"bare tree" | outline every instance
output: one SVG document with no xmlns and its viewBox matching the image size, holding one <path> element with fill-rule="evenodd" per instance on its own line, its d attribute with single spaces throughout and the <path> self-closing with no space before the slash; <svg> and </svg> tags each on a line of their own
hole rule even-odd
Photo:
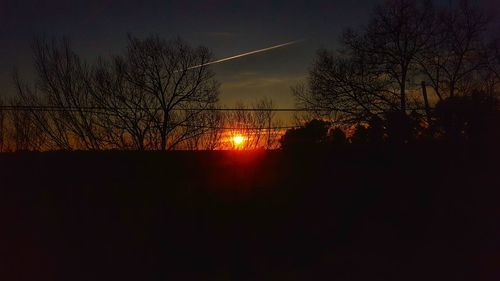
<svg viewBox="0 0 500 281">
<path fill-rule="evenodd" d="M 491 43 L 490 48 L 490 57 L 489 62 L 490 60 L 489 66 L 492 73 L 493 73 L 497 80 L 500 80 L 500 39 L 496 39 Z"/>
<path fill-rule="evenodd" d="M 56 108 L 57 110 L 41 112 L 32 110 L 37 126 L 45 132 L 56 147 L 60 149 L 68 149 L 81 148 L 94 150 L 103 148 L 97 120 L 99 116 L 91 110 L 96 105 L 89 91 L 90 70 L 86 63 L 82 62 L 78 55 L 72 51 L 68 40 L 64 39 L 60 41 L 42 39 L 35 39 L 32 45 L 37 79 L 35 84 L 30 86 L 24 85 L 16 74 L 14 81 L 17 86 L 18 94 L 25 106 L 45 106 Z"/>
<path fill-rule="evenodd" d="M 429 1 L 391 0 L 376 9 L 373 17 L 367 26 L 359 30 L 345 30 L 341 42 L 343 46 L 338 52 L 331 52 L 324 50 L 319 51 L 309 73 L 309 77 L 307 85 L 298 86 L 292 90 L 300 107 L 305 107 L 316 111 L 316 116 L 323 118 L 327 117 L 336 122 L 345 122 L 349 123 L 369 120 L 375 116 L 379 116 L 391 111 L 400 111 L 406 114 L 409 109 L 414 109 L 415 104 L 409 102 L 410 79 L 417 71 L 419 55 L 431 47 L 431 36 L 434 31 L 434 9 Z"/>
<path fill-rule="evenodd" d="M 205 119 L 208 129 L 201 139 L 200 143 L 197 146 L 198 149 L 207 150 L 213 150 L 217 149 L 220 145 L 222 139 L 223 133 L 223 124 L 224 126 L 223 119 L 224 117 L 221 111 L 217 110 L 209 111 L 207 113 L 208 116 Z"/>
<path fill-rule="evenodd" d="M 22 81 L 16 72 L 14 75 L 14 82 L 17 88 L 18 100 L 11 104 L 25 107 L 25 110 L 29 110 L 33 119 L 34 124 L 47 136 L 47 141 L 45 148 L 49 149 L 66 150 L 71 150 L 73 147 L 70 141 L 71 137 L 66 127 L 66 123 L 58 118 L 59 110 L 54 109 L 54 111 L 37 110 L 37 108 L 41 108 L 47 104 L 41 100 L 44 98 L 38 95 L 36 87 L 28 85 Z M 14 117 L 16 113 L 12 112 L 12 116 Z"/>
<path fill-rule="evenodd" d="M 383 117 L 389 113 L 399 111 L 405 115 L 410 112 L 421 112 L 426 109 L 428 118 L 431 110 L 426 85 L 431 85 L 439 100 L 479 89 L 492 93 L 498 82 L 497 64 L 498 60 L 498 45 L 490 44 L 490 49 L 486 48 L 485 36 L 488 20 L 479 10 L 465 0 L 455 9 L 438 11 L 429 1 L 391 0 L 376 9 L 373 17 L 366 27 L 356 31 L 346 30 L 340 42 L 344 45 L 338 52 L 319 51 L 309 73 L 307 84 L 299 85 L 292 89 L 299 107 L 304 107 L 315 111 L 315 117 L 326 118 L 337 122 L 342 121 L 349 123 L 367 121 L 376 116 Z"/>
<path fill-rule="evenodd" d="M 182 148 L 188 139 L 200 137 L 205 131 L 205 123 L 210 121 L 208 111 L 213 108 L 217 100 L 219 85 L 207 65 L 211 58 L 210 52 L 204 47 L 193 48 L 179 39 L 166 41 L 155 36 L 142 40 L 130 36 L 126 54 L 109 60 L 99 59 L 97 64 L 92 66 L 81 60 L 71 48 L 68 40 L 50 41 L 43 39 L 35 39 L 33 45 L 35 68 L 37 76 L 36 83 L 29 84 L 22 82 L 19 76 L 15 74 L 14 79 L 20 101 L 30 112 L 34 123 L 48 138 L 47 147 L 58 149 L 105 149 L 112 148 L 145 150 L 150 149 L 168 150 Z"/>
<path fill-rule="evenodd" d="M 237 136 L 242 136 L 245 140 L 242 145 L 236 148 L 245 149 L 257 149 L 264 148 L 268 149 L 276 147 L 278 142 L 279 130 L 275 128 L 280 124 L 272 110 L 273 106 L 272 100 L 265 98 L 253 102 L 255 103 L 248 105 L 242 102 L 238 102 L 235 106 L 236 110 L 228 111 L 225 116 L 224 127 L 228 129 L 224 132 L 226 143 L 222 145 L 225 148 L 235 148 L 231 140 Z"/>
<path fill-rule="evenodd" d="M 15 151 L 39 151 L 44 149 L 45 140 L 43 132 L 39 126 L 37 126 L 33 113 L 27 110 L 13 110 L 9 112 L 10 114 L 10 134 L 9 138 L 12 140 Z M 10 103 L 11 106 L 23 106 L 23 101 L 18 98 L 13 98 Z"/>
<path fill-rule="evenodd" d="M 125 74 L 126 79 L 146 95 L 149 103 L 148 108 L 141 108 L 148 113 L 149 117 L 154 123 L 153 134 L 158 136 L 158 140 L 154 141 L 157 149 L 164 150 L 174 149 L 185 140 L 197 135 L 198 128 L 189 125 L 203 112 L 215 104 L 217 100 L 219 84 L 214 78 L 214 74 L 206 64 L 211 60 L 211 54 L 207 48 L 203 47 L 194 48 L 179 39 L 166 41 L 156 36 L 149 37 L 143 40 L 129 36 L 128 50 L 123 60 L 127 65 Z"/>
<path fill-rule="evenodd" d="M 364 58 L 321 50 L 319 50 L 310 70 L 307 85 L 296 85 L 292 90 L 299 107 L 313 110 L 316 117 L 327 118 L 340 122 L 349 122 L 361 120 L 365 120 L 371 116 L 380 114 L 398 106 L 397 94 L 390 89 L 391 83 L 384 74 L 370 66 Z"/>
<path fill-rule="evenodd" d="M 500 38 L 495 38 L 490 41 L 488 45 L 487 66 L 482 72 L 481 80 L 483 80 L 486 87 L 482 88 L 481 90 L 490 95 L 499 93 L 500 77 Z"/>
<path fill-rule="evenodd" d="M 281 124 L 281 121 L 276 118 L 276 113 L 272 110 L 274 109 L 274 105 L 272 100 L 268 98 L 262 98 L 254 103 L 255 113 L 256 117 L 255 118 L 257 124 L 264 124 L 264 128 L 259 130 L 258 134 L 262 140 L 260 146 L 266 149 L 276 148 L 279 140 L 280 130 L 275 128 Z"/>
<path fill-rule="evenodd" d="M 2 109 L 0 109 L 0 152 L 4 152 L 6 147 L 5 146 L 5 142 L 6 124 L 5 111 Z M 0 107 L 3 106 L 4 106 L 3 98 L 0 95 Z"/>
<path fill-rule="evenodd" d="M 96 104 L 101 108 L 105 109 L 106 118 L 101 118 L 100 126 L 104 129 L 104 139 L 108 147 L 117 147 L 123 149 L 129 149 L 144 150 L 150 148 L 152 141 L 151 139 L 152 135 L 153 123 L 148 112 L 149 107 L 154 106 L 149 95 L 134 83 L 130 82 L 126 75 L 128 66 L 120 57 L 115 57 L 110 64 L 101 59 L 93 72 L 92 86 L 92 91 Z"/>
<path fill-rule="evenodd" d="M 348 31 L 344 33 L 343 41 L 353 57 L 364 61 L 369 67 L 385 76 L 393 84 L 399 99 L 399 111 L 406 113 L 407 109 L 407 101 L 408 81 L 417 64 L 417 56 L 431 46 L 431 39 L 434 32 L 434 9 L 430 1 L 396 0 L 391 0 L 376 9 L 374 17 L 363 31 L 359 33 Z"/>
<path fill-rule="evenodd" d="M 200 114 L 198 123 L 191 125 L 198 128 L 198 134 L 186 140 L 186 148 L 190 150 L 214 150 L 220 148 L 223 137 L 224 131 L 224 113 L 220 109 L 220 107 L 214 107 L 213 109 L 207 110 Z"/>
<path fill-rule="evenodd" d="M 436 18 L 437 31 L 432 34 L 432 48 L 427 49 L 426 52 L 420 54 L 420 68 L 430 82 L 430 84 L 439 99 L 467 93 L 471 91 L 471 85 L 477 86 L 475 82 L 483 83 L 481 72 L 486 71 L 488 64 L 488 52 L 485 35 L 490 21 L 479 8 L 475 7 L 469 0 L 462 0 L 456 8 L 442 10 Z"/>
</svg>

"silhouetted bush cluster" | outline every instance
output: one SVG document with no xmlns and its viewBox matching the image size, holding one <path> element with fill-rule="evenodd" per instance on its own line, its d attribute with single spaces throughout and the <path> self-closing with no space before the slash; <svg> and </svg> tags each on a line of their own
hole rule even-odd
<svg viewBox="0 0 500 281">
<path fill-rule="evenodd" d="M 330 122 L 314 119 L 299 128 L 288 130 L 281 139 L 282 149 L 290 149 L 323 145 L 331 145 L 335 146 L 344 145 L 348 143 L 374 145 L 386 143 L 398 145 L 422 141 L 442 141 L 454 143 L 485 145 L 493 143 L 500 140 L 500 111 L 499 102 L 496 97 L 476 90 L 472 95 L 450 97 L 438 102 L 430 116 L 415 114 L 405 114 L 400 111 L 389 112 L 382 118 L 375 116 L 365 123 L 356 125 L 352 133 L 348 137 L 342 127 L 332 127 Z"/>
<path fill-rule="evenodd" d="M 313 119 L 300 128 L 295 128 L 287 130 L 285 134 L 282 136 L 281 141 L 282 148 L 288 149 L 289 148 L 294 148 L 306 146 L 316 145 L 324 143 L 328 141 L 328 135 L 330 123 L 322 120 Z"/>
<path fill-rule="evenodd" d="M 499 102 L 497 98 L 480 92 L 476 92 L 470 96 L 453 97 L 439 102 L 436 106 L 434 114 L 435 118 L 435 128 L 441 135 L 441 137 L 451 141 L 462 141 L 481 142 L 499 140 L 500 128 L 500 117 Z"/>
</svg>

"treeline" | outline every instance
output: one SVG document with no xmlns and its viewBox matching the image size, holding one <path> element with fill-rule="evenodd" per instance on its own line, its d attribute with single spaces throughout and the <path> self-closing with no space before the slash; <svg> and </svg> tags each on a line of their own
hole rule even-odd
<svg viewBox="0 0 500 281">
<path fill-rule="evenodd" d="M 36 38 L 32 45 L 36 78 L 33 82 L 24 82 L 18 73 L 13 76 L 17 91 L 16 96 L 7 101 L 0 101 L 3 107 L 0 111 L 0 151 L 38 150 L 106 150 L 111 149 L 130 150 L 214 149 L 231 147 L 227 139 L 236 127 L 242 132 L 255 136 L 245 143 L 245 148 L 274 148 L 277 144 L 274 115 L 269 109 L 273 107 L 272 101 L 265 99 L 258 101 L 251 105 L 239 104 L 230 111 L 223 111 L 218 104 L 219 84 L 207 64 L 213 57 L 206 47 L 193 47 L 180 39 L 166 40 L 153 36 L 143 39 L 129 36 L 126 50 L 123 54 L 107 58 L 99 57 L 92 63 L 83 60 L 72 49 L 68 40 L 48 40 L 44 38 Z"/>
<path fill-rule="evenodd" d="M 432 138 L 465 139 L 486 131 L 486 127 L 495 132 L 499 124 L 497 95 L 500 78 L 500 41 L 491 17 L 470 1 L 460 1 L 457 5 L 434 6 L 432 1 L 391 0 L 376 8 L 369 22 L 361 28 L 345 30 L 339 42 L 341 47 L 335 50 L 319 50 L 309 72 L 308 81 L 295 87 L 293 91 L 299 106 L 311 109 L 315 113 L 305 117 L 329 121 L 340 125 L 353 141 L 367 139 L 376 142 L 389 139 L 407 142 L 413 139 Z M 287 137 L 293 139 L 297 132 L 289 132 Z M 351 132 L 353 127 L 357 127 L 356 133 Z"/>
<path fill-rule="evenodd" d="M 314 119 L 297 128 L 287 130 L 280 140 L 281 148 L 286 149 L 295 149 L 319 147 L 341 148 L 348 144 L 367 146 L 372 147 L 387 144 L 397 147 L 408 144 L 425 144 L 429 142 L 447 144 L 460 147 L 467 146 L 475 146 L 482 149 L 498 151 L 498 144 L 500 140 L 500 102 L 496 97 L 480 92 L 476 92 L 469 95 L 450 98 L 438 102 L 434 109 L 430 114 L 430 119 L 423 119 L 419 114 L 404 115 L 397 112 L 388 113 L 382 118 L 375 116 L 367 122 L 350 126 L 339 126 L 328 121 L 318 119 Z"/>
<path fill-rule="evenodd" d="M 11 106 L 10 110 L 0 110 L 0 150 L 95 150 L 112 149 L 129 150 L 216 149 L 232 148 L 231 135 L 240 134 L 248 137 L 241 149 L 288 147 L 292 144 L 323 142 L 327 139 L 342 139 L 346 142 L 390 142 L 406 143 L 416 140 L 446 139 L 461 142 L 480 137 L 485 139 L 496 134 L 498 123 L 498 95 L 500 78 L 500 39 L 493 25 L 493 20 L 471 1 L 463 0 L 456 5 L 436 6 L 429 0 L 390 0 L 375 9 L 369 22 L 361 28 L 344 30 L 338 50 L 319 50 L 311 66 L 307 82 L 292 88 L 299 108 L 305 109 L 297 128 L 283 134 L 272 110 L 271 100 L 261 100 L 252 105 L 238 104 L 234 110 L 223 111 L 218 104 L 219 85 L 208 65 L 213 56 L 206 47 L 193 47 L 180 39 L 166 40 L 153 36 L 141 40 L 129 35 L 126 49 L 121 55 L 84 61 L 72 50 L 67 40 L 35 39 L 33 45 L 36 80 L 25 83 L 18 74 L 13 76 L 17 91 L 15 98 L 2 103 Z"/>
</svg>

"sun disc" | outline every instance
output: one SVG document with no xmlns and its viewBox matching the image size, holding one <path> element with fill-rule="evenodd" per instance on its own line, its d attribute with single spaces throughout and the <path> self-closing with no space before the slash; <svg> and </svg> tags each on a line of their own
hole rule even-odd
<svg viewBox="0 0 500 281">
<path fill-rule="evenodd" d="M 235 135 L 237 136 L 233 136 L 232 141 L 235 146 L 238 147 L 242 146 L 245 141 L 245 137 L 241 135 Z"/>
</svg>

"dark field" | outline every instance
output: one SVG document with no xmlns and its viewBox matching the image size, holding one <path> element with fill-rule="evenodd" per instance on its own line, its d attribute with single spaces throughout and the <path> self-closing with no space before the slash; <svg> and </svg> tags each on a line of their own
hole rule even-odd
<svg viewBox="0 0 500 281">
<path fill-rule="evenodd" d="M 303 152 L 191 152 L 145 153 L 126 152 L 26 153 L 0 155 L 1 195 L 0 280 L 500 280 L 500 184 L 498 152 L 436 145 L 401 148 L 352 146 L 343 150 L 320 149 Z"/>
</svg>

